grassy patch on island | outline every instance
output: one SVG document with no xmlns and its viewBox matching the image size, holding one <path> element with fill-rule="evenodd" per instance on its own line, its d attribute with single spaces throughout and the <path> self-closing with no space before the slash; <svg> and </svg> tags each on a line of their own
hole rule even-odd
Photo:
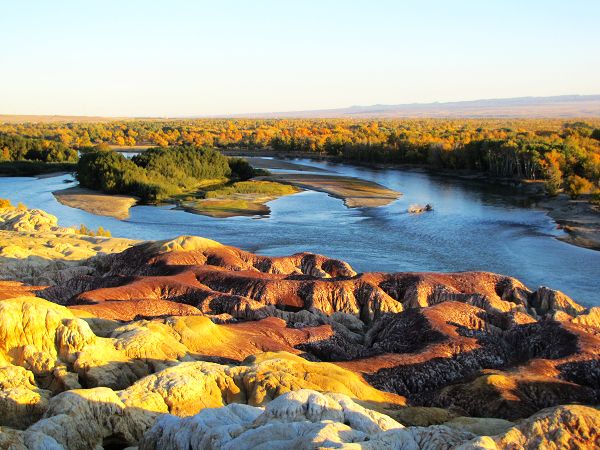
<svg viewBox="0 0 600 450">
<path fill-rule="evenodd" d="M 207 190 L 203 194 L 203 198 L 188 198 L 180 202 L 180 207 L 190 212 L 215 217 L 223 217 L 265 215 L 271 212 L 266 203 L 282 196 L 294 194 L 299 191 L 296 187 L 275 182 L 250 180 L 237 182 Z"/>
<path fill-rule="evenodd" d="M 249 194 L 274 195 L 278 196 L 289 195 L 297 192 L 298 190 L 292 186 L 270 181 L 244 181 L 240 182 L 236 182 L 230 185 L 218 189 L 210 190 L 205 193 L 205 198 L 220 198 L 226 196 L 237 194 Z"/>
</svg>

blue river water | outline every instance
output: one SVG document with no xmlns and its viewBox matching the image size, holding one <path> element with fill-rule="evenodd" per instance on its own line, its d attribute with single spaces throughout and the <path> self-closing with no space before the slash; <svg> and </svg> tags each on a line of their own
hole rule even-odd
<svg viewBox="0 0 600 450">
<path fill-rule="evenodd" d="M 241 217 L 218 219 L 173 210 L 171 206 L 139 206 L 132 208 L 130 218 L 124 221 L 95 215 L 62 205 L 55 200 L 51 192 L 74 185 L 64 182 L 73 178 L 67 175 L 42 179 L 28 178 L 0 178 L 0 197 L 24 203 L 29 207 L 43 209 L 57 216 L 62 226 L 85 224 L 89 227 L 103 226 L 115 236 L 144 240 L 171 238 L 180 235 L 198 235 L 261 254 L 282 255 L 303 251 L 316 252 L 347 261 L 358 271 L 451 271 L 484 270 L 515 276 L 533 290 L 542 285 L 561 290 L 586 306 L 600 305 L 600 252 L 580 248 L 555 239 L 563 233 L 545 213 L 503 194 L 506 190 L 468 181 L 451 179 L 413 171 L 372 169 L 343 164 L 324 163 L 307 160 L 294 161 L 327 170 L 337 174 L 353 176 L 377 182 L 404 194 L 396 201 L 384 207 L 348 209 L 340 200 L 319 192 L 306 191 L 270 202 L 271 214 L 267 217 Z M 409 204 L 434 204 L 434 212 L 419 215 L 407 214 Z"/>
</svg>

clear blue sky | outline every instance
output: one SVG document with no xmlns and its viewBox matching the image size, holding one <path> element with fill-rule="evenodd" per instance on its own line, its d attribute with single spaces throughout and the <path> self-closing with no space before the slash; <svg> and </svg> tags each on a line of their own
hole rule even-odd
<svg viewBox="0 0 600 450">
<path fill-rule="evenodd" d="M 38 1 L 0 0 L 0 114 L 44 114 L 170 116 L 299 110 L 364 105 L 570 94 L 600 94 L 600 0 L 471 0 L 371 1 L 354 0 L 224 0 L 198 1 L 108 0 Z"/>
</svg>

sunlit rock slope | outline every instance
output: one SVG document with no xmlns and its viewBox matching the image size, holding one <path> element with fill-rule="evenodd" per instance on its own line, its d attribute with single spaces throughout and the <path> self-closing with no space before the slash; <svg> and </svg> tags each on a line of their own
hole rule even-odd
<svg viewBox="0 0 600 450">
<path fill-rule="evenodd" d="M 561 293 L 544 286 L 532 291 L 514 278 L 484 272 L 450 273 L 358 273 L 345 262 L 306 252 L 286 257 L 264 257 L 202 238 L 186 236 L 166 241 L 140 243 L 82 236 L 58 226 L 54 217 L 40 211 L 0 211 L 2 251 L 0 293 L 0 449 L 110 449 L 132 447 L 143 449 L 346 448 L 450 449 L 591 448 L 599 447 L 600 343 L 600 308 L 586 309 Z"/>
</svg>

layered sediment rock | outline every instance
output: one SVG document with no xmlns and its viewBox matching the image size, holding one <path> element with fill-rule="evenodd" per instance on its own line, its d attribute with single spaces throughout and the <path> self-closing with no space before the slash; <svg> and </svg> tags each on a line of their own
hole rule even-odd
<svg viewBox="0 0 600 450">
<path fill-rule="evenodd" d="M 558 441 L 556 448 L 583 448 L 585 442 L 598 445 L 598 411 L 592 407 L 600 402 L 600 315 L 596 308 L 587 310 L 563 294 L 545 287 L 532 291 L 513 278 L 484 272 L 448 273 L 357 273 L 345 262 L 306 252 L 286 257 L 259 256 L 203 238 L 183 237 L 174 240 L 125 245 L 125 250 L 86 260 L 84 271 L 74 270 L 53 278 L 51 286 L 25 284 L 16 280 L 0 282 L 0 448 L 115 448 L 138 445 L 142 448 L 250 448 L 266 446 L 309 448 L 535 448 Z M 51 239 L 47 251 L 61 251 Z"/>
<path fill-rule="evenodd" d="M 29 284 L 41 284 L 45 285 L 64 282 L 70 279 L 94 272 L 95 259 L 102 259 L 103 255 L 115 252 L 120 252 L 136 243 L 128 239 L 97 237 L 78 234 L 74 229 L 59 226 L 57 218 L 41 210 L 9 207 L 0 209 L 0 280 L 7 280 L 25 282 Z"/>
</svg>

